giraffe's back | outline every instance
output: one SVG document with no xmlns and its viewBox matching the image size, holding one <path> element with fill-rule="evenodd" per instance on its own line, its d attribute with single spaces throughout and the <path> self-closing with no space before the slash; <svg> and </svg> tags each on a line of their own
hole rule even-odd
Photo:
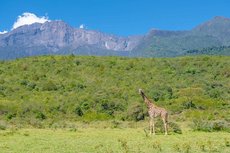
<svg viewBox="0 0 230 153">
<path fill-rule="evenodd" d="M 167 111 L 163 108 L 155 106 L 156 107 L 151 107 L 148 112 L 150 117 L 157 117 L 158 116 L 163 117 L 167 117 L 168 115 Z"/>
</svg>

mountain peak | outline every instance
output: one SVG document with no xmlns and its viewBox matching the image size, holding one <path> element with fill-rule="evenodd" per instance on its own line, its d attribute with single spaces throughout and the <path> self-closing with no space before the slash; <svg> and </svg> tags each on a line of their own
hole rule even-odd
<svg viewBox="0 0 230 153">
<path fill-rule="evenodd" d="M 73 28 L 65 22 L 61 20 L 53 20 L 55 21 L 46 22 L 43 24 L 41 25 L 45 27 L 45 26 L 50 27 L 66 28 Z"/>
<path fill-rule="evenodd" d="M 91 30 L 72 27 L 65 22 L 61 20 L 50 21 L 42 23 L 36 23 L 21 26 L 3 35 L 0 35 L 0 59 L 10 59 L 14 58 L 34 55 L 53 54 L 71 54 L 98 55 L 113 55 L 115 54 L 120 55 L 129 54 L 133 56 L 162 56 L 160 57 L 182 55 L 187 50 L 211 47 L 214 46 L 230 46 L 230 18 L 219 16 L 217 16 L 189 31 L 171 31 L 167 30 L 151 29 L 146 35 L 138 37 L 122 37 Z"/>
<path fill-rule="evenodd" d="M 230 20 L 230 18 L 229 18 L 222 16 L 216 16 L 211 20 Z"/>
<path fill-rule="evenodd" d="M 230 18 L 228 18 L 221 16 L 216 16 L 210 20 L 199 25 L 192 30 L 195 31 L 211 31 L 209 32 L 217 31 L 221 31 L 229 29 L 230 25 Z"/>
</svg>

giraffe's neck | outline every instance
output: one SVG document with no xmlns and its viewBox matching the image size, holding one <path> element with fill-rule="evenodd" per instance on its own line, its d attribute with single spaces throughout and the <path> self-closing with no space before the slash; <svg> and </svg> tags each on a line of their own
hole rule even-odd
<svg viewBox="0 0 230 153">
<path fill-rule="evenodd" d="M 144 101 L 147 105 L 149 107 L 155 104 L 152 103 L 151 102 L 148 98 L 143 92 L 141 95 Z"/>
</svg>

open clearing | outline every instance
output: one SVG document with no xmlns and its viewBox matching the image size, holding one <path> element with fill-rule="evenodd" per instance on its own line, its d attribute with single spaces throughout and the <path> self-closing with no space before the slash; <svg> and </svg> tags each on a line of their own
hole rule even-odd
<svg viewBox="0 0 230 153">
<path fill-rule="evenodd" d="M 167 136 L 161 135 L 157 135 L 149 137 L 145 133 L 143 129 L 138 128 L 110 129 L 112 128 L 105 129 L 101 128 L 101 129 L 90 128 L 82 129 L 30 129 L 8 130 L 0 131 L 0 147 L 1 153 L 45 153 L 81 153 L 100 152 L 102 153 L 107 152 L 109 153 L 114 152 L 118 153 L 123 152 L 170 152 L 215 152 L 230 153 L 230 134 L 225 132 L 214 132 L 212 133 L 187 131 L 182 134 L 172 134 Z"/>
</svg>

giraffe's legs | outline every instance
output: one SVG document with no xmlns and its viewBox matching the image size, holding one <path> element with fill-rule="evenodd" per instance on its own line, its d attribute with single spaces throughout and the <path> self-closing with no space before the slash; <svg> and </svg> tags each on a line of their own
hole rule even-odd
<svg viewBox="0 0 230 153">
<path fill-rule="evenodd" d="M 150 117 L 149 127 L 150 129 L 150 135 L 152 135 L 153 131 L 153 118 Z"/>
<path fill-rule="evenodd" d="M 154 134 L 155 136 L 155 129 L 154 118 L 150 117 L 150 121 L 149 125 L 150 129 L 150 135 Z"/>
<path fill-rule="evenodd" d="M 169 134 L 168 133 L 168 125 L 166 120 L 164 118 L 163 120 L 165 132 L 165 135 Z"/>
<path fill-rule="evenodd" d="M 154 118 L 152 123 L 153 131 L 153 135 L 155 135 L 155 125 Z"/>
</svg>

